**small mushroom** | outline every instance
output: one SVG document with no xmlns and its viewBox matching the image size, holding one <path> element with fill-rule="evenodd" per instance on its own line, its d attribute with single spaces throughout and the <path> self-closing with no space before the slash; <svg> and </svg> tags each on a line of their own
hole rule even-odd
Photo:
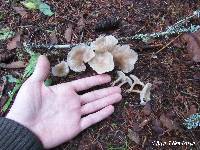
<svg viewBox="0 0 200 150">
<path fill-rule="evenodd" d="M 67 76 L 69 72 L 69 68 L 67 62 L 63 61 L 62 62 L 58 64 L 53 67 L 52 68 L 52 74 L 55 76 L 60 77 Z"/>
<path fill-rule="evenodd" d="M 94 51 L 97 52 L 102 52 L 111 51 L 113 47 L 115 47 L 117 45 L 118 41 L 114 36 L 110 35 L 108 36 L 101 36 L 99 37 L 93 42 L 91 44 L 92 49 L 96 50 Z"/>
<path fill-rule="evenodd" d="M 68 54 L 67 58 L 67 62 L 71 70 L 76 71 L 74 72 L 78 72 L 85 71 L 86 69 L 86 67 L 84 63 L 86 63 L 92 59 L 93 57 L 94 59 L 95 54 L 93 50 L 88 46 L 84 44 L 80 44 L 80 45 L 73 47 L 71 51 Z"/>
<path fill-rule="evenodd" d="M 128 45 L 121 45 L 123 46 L 117 45 L 111 52 L 113 56 L 114 60 L 114 61 L 116 65 L 120 69 L 125 73 L 127 73 L 131 72 L 134 68 L 134 66 L 136 62 L 138 59 L 138 55 L 134 50 L 130 49 L 130 46 Z"/>
<path fill-rule="evenodd" d="M 133 90 L 133 89 L 135 85 L 142 85 L 140 86 L 144 87 L 144 83 L 140 81 L 140 80 L 137 76 L 133 75 L 130 75 L 130 78 L 134 81 L 132 85 L 131 84 L 131 88 L 127 91 L 130 92 Z"/>
<path fill-rule="evenodd" d="M 131 87 L 132 83 L 132 80 L 121 71 L 117 71 L 118 78 L 116 78 L 118 79 L 113 82 L 112 86 L 115 86 L 118 82 L 122 81 L 121 82 L 118 86 L 120 87 L 125 84 L 128 83 Z"/>
<path fill-rule="evenodd" d="M 96 53 L 95 57 L 91 60 L 88 63 L 93 70 L 95 70 L 98 74 L 102 74 L 106 72 L 112 71 L 114 68 L 114 63 L 112 54 L 108 52 L 103 52 L 105 53 Z"/>
<path fill-rule="evenodd" d="M 140 104 L 142 105 L 145 105 L 147 102 L 151 100 L 150 96 L 150 92 L 152 85 L 151 83 L 147 83 L 142 90 L 143 91 L 136 90 L 132 90 L 132 92 L 139 93 L 140 95 L 140 102 L 141 100 Z"/>
<path fill-rule="evenodd" d="M 152 85 L 151 83 L 147 83 L 142 90 L 140 94 L 140 98 L 141 102 L 140 103 L 141 105 L 145 105 L 147 102 L 151 100 L 150 96 L 150 92 Z"/>
</svg>

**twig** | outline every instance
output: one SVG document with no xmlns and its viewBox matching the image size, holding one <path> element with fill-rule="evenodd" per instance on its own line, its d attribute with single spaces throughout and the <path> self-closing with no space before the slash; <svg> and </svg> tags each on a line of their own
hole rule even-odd
<svg viewBox="0 0 200 150">
<path fill-rule="evenodd" d="M 200 29 L 200 25 L 192 25 L 189 27 L 185 27 L 182 25 L 195 16 L 200 17 L 200 10 L 196 10 L 198 11 L 194 11 L 192 15 L 187 17 L 186 18 L 179 21 L 174 24 L 174 25 L 167 27 L 165 31 L 158 32 L 154 33 L 141 34 L 137 34 L 129 37 L 122 37 L 118 39 L 119 41 L 128 40 L 141 40 L 144 42 L 146 42 L 151 39 L 162 38 L 160 37 L 168 38 L 168 36 L 171 36 L 176 34 L 180 35 L 177 38 L 183 33 L 190 32 L 195 32 L 199 30 Z M 55 48 L 56 49 L 71 48 L 74 46 L 78 45 L 77 44 L 73 44 L 59 45 L 43 44 L 39 45 L 31 43 L 25 44 L 31 48 L 42 48 L 51 49 Z M 164 49 L 171 44 L 174 41 L 172 41 L 166 45 L 166 47 L 164 47 L 160 50 L 157 53 Z M 86 44 L 89 44 L 91 42 L 86 42 Z M 143 28 L 142 26 L 141 30 Z"/>
<path fill-rule="evenodd" d="M 156 54 L 157 54 L 166 48 L 170 45 L 183 34 L 179 34 L 177 37 L 172 40 L 166 45 L 155 53 Z"/>
</svg>

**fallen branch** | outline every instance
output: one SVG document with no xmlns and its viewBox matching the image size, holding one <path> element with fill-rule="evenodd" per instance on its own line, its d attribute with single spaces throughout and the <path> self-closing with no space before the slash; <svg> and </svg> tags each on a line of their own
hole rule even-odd
<svg viewBox="0 0 200 150">
<path fill-rule="evenodd" d="M 183 33 L 192 33 L 197 31 L 200 29 L 200 25 L 192 25 L 189 27 L 184 27 L 184 24 L 190 20 L 191 18 L 196 17 L 200 17 L 200 9 L 195 11 L 194 10 L 193 14 L 175 23 L 174 25 L 167 27 L 165 31 L 158 32 L 154 33 L 141 34 L 137 34 L 129 37 L 122 37 L 118 39 L 119 41 L 130 40 L 141 40 L 144 42 L 146 42 L 150 40 L 151 39 L 164 38 L 168 38 L 169 36 L 173 36 L 178 34 L 179 35 Z M 28 47 L 32 49 L 32 48 L 36 48 L 55 49 L 69 49 L 79 44 L 67 44 L 61 45 L 43 44 L 25 43 L 24 42 L 24 46 Z M 86 44 L 90 45 L 90 42 L 86 42 Z"/>
</svg>

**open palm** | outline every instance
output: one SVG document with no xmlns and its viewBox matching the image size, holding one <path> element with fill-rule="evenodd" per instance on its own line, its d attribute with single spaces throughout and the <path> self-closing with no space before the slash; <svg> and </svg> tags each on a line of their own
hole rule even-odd
<svg viewBox="0 0 200 150">
<path fill-rule="evenodd" d="M 81 79 L 70 82 L 47 87 L 44 84 L 44 80 L 48 77 L 50 67 L 48 59 L 44 56 L 40 56 L 35 70 L 33 74 L 22 86 L 18 93 L 14 103 L 12 107 L 7 116 L 7 118 L 14 120 L 20 123 L 28 128 L 38 136 L 43 144 L 44 148 L 51 148 L 56 146 L 73 138 L 79 133 L 90 126 L 106 118 L 114 112 L 114 107 L 111 105 L 118 102 L 122 99 L 121 94 L 121 89 L 118 87 L 111 87 L 90 92 L 79 96 L 76 92 L 85 90 L 97 85 L 100 85 L 105 83 L 110 82 L 111 78 L 107 75 L 99 75 Z"/>
</svg>

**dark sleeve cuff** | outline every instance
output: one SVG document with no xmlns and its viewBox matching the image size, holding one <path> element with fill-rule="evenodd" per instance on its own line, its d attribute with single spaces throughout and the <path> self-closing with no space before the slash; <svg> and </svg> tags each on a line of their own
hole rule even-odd
<svg viewBox="0 0 200 150">
<path fill-rule="evenodd" d="M 0 117 L 0 150 L 44 150 L 44 149 L 41 142 L 40 141 L 31 131 L 22 125 L 12 120 L 6 118 Z"/>
</svg>

